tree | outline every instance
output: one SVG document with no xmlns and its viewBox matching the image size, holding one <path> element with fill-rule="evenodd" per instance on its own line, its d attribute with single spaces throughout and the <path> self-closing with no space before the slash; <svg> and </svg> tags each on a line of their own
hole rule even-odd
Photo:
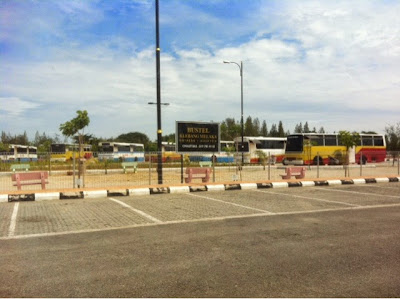
<svg viewBox="0 0 400 299">
<path fill-rule="evenodd" d="M 359 144 L 360 140 L 360 136 L 359 134 L 355 132 L 351 133 L 348 131 L 339 131 L 339 139 L 341 144 L 343 144 L 346 148 L 346 165 L 349 165 L 349 149 L 358 144 Z M 346 176 L 348 172 L 348 168 L 346 168 Z M 361 158 L 360 156 L 360 163 L 362 163 Z"/>
<path fill-rule="evenodd" d="M 248 116 L 244 125 L 244 135 L 247 136 L 255 136 L 254 133 L 253 121 L 251 117 L 252 116 Z"/>
<path fill-rule="evenodd" d="M 399 157 L 400 145 L 400 123 L 399 121 L 396 125 L 392 125 L 385 127 L 385 133 L 386 144 L 388 152 L 392 155 L 393 159 L 393 164 L 394 166 L 395 156 Z"/>
<path fill-rule="evenodd" d="M 83 143 L 84 129 L 85 127 L 89 125 L 90 121 L 87 111 L 85 109 L 84 111 L 78 110 L 77 112 L 77 116 L 71 120 L 64 123 L 59 126 L 60 130 L 64 136 L 68 137 L 72 137 L 78 134 L 79 144 L 79 166 L 78 178 L 80 179 L 81 174 L 82 170 L 81 163 L 81 155 Z M 79 186 L 81 184 L 78 184 L 78 188 Z"/>
<path fill-rule="evenodd" d="M 303 133 L 303 126 L 301 122 L 295 126 L 294 133 Z"/>
<path fill-rule="evenodd" d="M 90 121 L 87 111 L 85 109 L 84 111 L 78 110 L 77 112 L 77 116 L 71 120 L 64 123 L 60 125 L 60 130 L 64 136 L 68 137 L 72 137 L 78 134 L 79 143 L 80 149 L 80 151 L 83 143 L 83 140 L 84 128 L 89 125 Z"/>
<path fill-rule="evenodd" d="M 310 133 L 310 131 L 309 126 L 307 121 L 306 121 L 303 128 L 303 132 L 306 133 Z"/>
<path fill-rule="evenodd" d="M 268 136 L 268 131 L 266 121 L 264 120 L 262 124 L 261 130 L 260 133 L 261 136 L 266 137 Z"/>
<path fill-rule="evenodd" d="M 278 130 L 278 137 L 285 137 L 285 132 L 283 126 L 282 121 L 279 121 Z"/>
<path fill-rule="evenodd" d="M 279 137 L 279 134 L 277 129 L 276 124 L 272 124 L 271 129 L 269 135 L 269 136 L 274 137 Z"/>
<path fill-rule="evenodd" d="M 385 134 L 386 140 L 387 150 L 392 151 L 400 151 L 400 123 L 399 121 L 396 125 L 392 125 L 385 127 L 385 131 L 386 135 Z"/>
<path fill-rule="evenodd" d="M 221 124 L 220 128 L 221 130 L 221 140 L 234 140 L 235 137 L 241 136 L 241 126 L 240 124 L 236 122 L 234 118 L 226 118 Z"/>
<path fill-rule="evenodd" d="M 144 144 L 145 150 L 149 150 L 148 149 L 150 142 L 150 140 L 147 135 L 139 132 L 132 132 L 128 133 L 119 135 L 116 139 L 116 141 L 130 143 L 140 143 Z"/>
</svg>

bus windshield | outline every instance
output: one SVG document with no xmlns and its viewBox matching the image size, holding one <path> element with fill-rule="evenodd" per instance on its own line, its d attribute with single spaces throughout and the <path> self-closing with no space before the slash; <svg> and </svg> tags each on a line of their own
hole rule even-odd
<svg viewBox="0 0 400 299">
<path fill-rule="evenodd" d="M 291 135 L 287 137 L 286 152 L 302 152 L 303 150 L 303 136 L 301 135 Z"/>
</svg>

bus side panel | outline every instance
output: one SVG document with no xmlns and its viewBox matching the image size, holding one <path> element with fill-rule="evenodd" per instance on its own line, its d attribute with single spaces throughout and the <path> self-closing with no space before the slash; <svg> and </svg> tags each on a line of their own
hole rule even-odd
<svg viewBox="0 0 400 299">
<path fill-rule="evenodd" d="M 364 147 L 360 146 L 356 148 L 356 155 L 355 159 L 357 164 L 361 163 L 360 162 L 361 155 L 362 155 L 364 160 L 368 163 L 375 163 L 384 162 L 387 154 L 386 149 L 387 148 L 368 147 Z"/>
</svg>

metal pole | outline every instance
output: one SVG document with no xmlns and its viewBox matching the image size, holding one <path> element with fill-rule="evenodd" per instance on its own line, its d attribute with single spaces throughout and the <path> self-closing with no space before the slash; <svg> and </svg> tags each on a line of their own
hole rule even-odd
<svg viewBox="0 0 400 299">
<path fill-rule="evenodd" d="M 271 164 L 271 155 L 269 151 L 268 156 L 268 180 L 272 179 L 270 178 L 270 174 L 271 168 L 270 170 L 271 166 L 270 168 Z"/>
<path fill-rule="evenodd" d="M 319 178 L 319 169 L 320 159 L 319 152 L 317 152 L 317 178 Z"/>
<path fill-rule="evenodd" d="M 159 30 L 159 0 L 156 0 L 156 62 L 157 84 L 157 148 L 158 152 L 157 165 L 158 180 L 158 184 L 163 184 L 162 163 L 162 140 L 161 117 L 161 91 L 160 68 L 160 53 Z"/>
<path fill-rule="evenodd" d="M 360 176 L 362 176 L 362 167 L 363 161 L 362 156 L 363 158 L 362 153 L 362 151 L 360 151 Z"/>
<path fill-rule="evenodd" d="M 244 128 L 243 111 L 243 64 L 241 60 L 240 68 L 241 84 L 241 133 L 242 151 L 242 165 L 244 165 L 244 154 L 243 150 L 244 140 Z"/>
</svg>

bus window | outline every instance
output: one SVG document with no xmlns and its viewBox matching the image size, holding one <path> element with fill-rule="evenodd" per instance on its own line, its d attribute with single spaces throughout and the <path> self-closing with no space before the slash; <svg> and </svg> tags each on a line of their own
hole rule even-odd
<svg viewBox="0 0 400 299">
<path fill-rule="evenodd" d="M 302 152 L 303 150 L 303 136 L 301 135 L 292 135 L 287 137 L 286 151 L 289 152 Z"/>
<path fill-rule="evenodd" d="M 383 136 L 375 136 L 373 137 L 374 145 L 375 146 L 384 146 Z"/>
<path fill-rule="evenodd" d="M 325 146 L 336 146 L 337 144 L 337 140 L 336 135 L 325 135 Z"/>
<path fill-rule="evenodd" d="M 324 144 L 324 140 L 323 135 L 309 135 L 311 136 L 307 136 L 311 139 L 311 145 L 314 146 L 323 146 Z"/>
<path fill-rule="evenodd" d="M 238 152 L 249 152 L 249 143 L 247 142 L 241 143 L 243 142 L 238 142 L 237 144 L 238 148 Z"/>
<path fill-rule="evenodd" d="M 129 145 L 125 146 L 120 145 L 116 148 L 118 148 L 118 152 L 130 152 L 130 147 Z"/>
<path fill-rule="evenodd" d="M 101 149 L 102 152 L 111 153 L 114 151 L 113 146 L 109 144 L 103 144 L 100 149 Z"/>
<path fill-rule="evenodd" d="M 364 146 L 372 146 L 373 144 L 373 140 L 372 136 L 361 136 L 362 144 Z"/>
<path fill-rule="evenodd" d="M 51 144 L 51 152 L 56 153 L 65 153 L 66 149 L 66 145 L 64 144 Z"/>
</svg>

